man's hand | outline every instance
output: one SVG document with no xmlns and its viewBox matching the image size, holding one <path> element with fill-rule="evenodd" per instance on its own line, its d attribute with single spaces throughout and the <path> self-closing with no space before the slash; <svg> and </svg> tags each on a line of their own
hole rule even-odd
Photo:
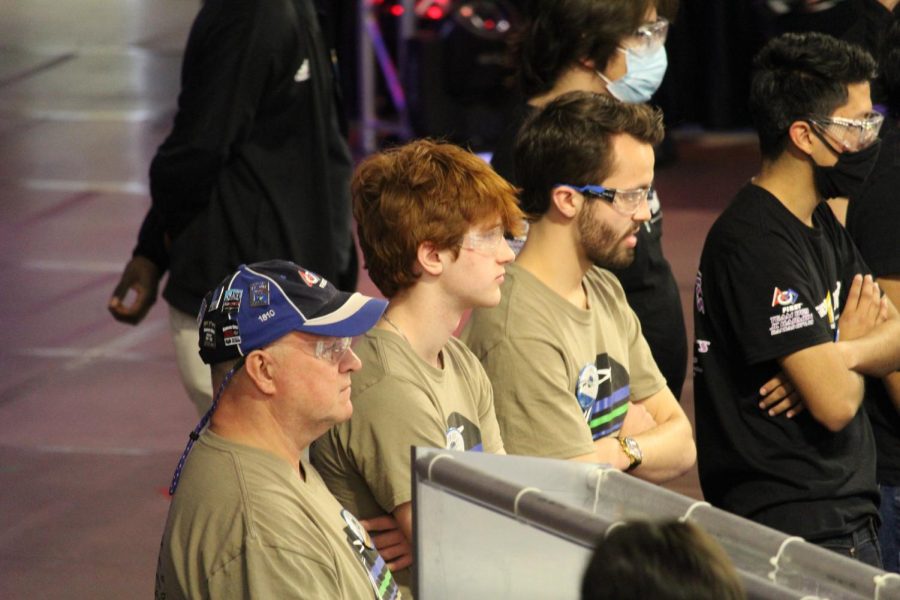
<svg viewBox="0 0 900 600">
<path fill-rule="evenodd" d="M 135 256 L 127 263 L 120 280 L 113 292 L 108 304 L 108 309 L 114 318 L 118 321 L 130 324 L 137 324 L 142 320 L 155 302 L 160 278 L 159 268 L 150 260 L 141 256 Z"/>
<path fill-rule="evenodd" d="M 361 524 L 369 533 L 373 543 L 391 571 L 397 571 L 410 566 L 413 562 L 412 549 L 411 545 L 404 535 L 394 517 L 389 515 L 366 520 L 359 520 Z"/>
<path fill-rule="evenodd" d="M 657 422 L 642 404 L 629 401 L 629 407 L 621 428 L 618 434 L 620 436 L 635 436 L 651 429 L 657 426 Z"/>
<path fill-rule="evenodd" d="M 760 408 L 767 411 L 768 415 L 773 417 L 783 413 L 788 418 L 794 417 L 805 409 L 800 396 L 789 379 L 784 372 L 780 372 L 762 386 L 759 392 L 762 399 L 759 404 Z"/>
<path fill-rule="evenodd" d="M 867 335 L 878 322 L 882 314 L 887 314 L 879 287 L 870 275 L 863 276 L 858 273 L 853 279 L 846 302 L 840 317 L 840 341 L 847 341 L 854 340 Z"/>
</svg>

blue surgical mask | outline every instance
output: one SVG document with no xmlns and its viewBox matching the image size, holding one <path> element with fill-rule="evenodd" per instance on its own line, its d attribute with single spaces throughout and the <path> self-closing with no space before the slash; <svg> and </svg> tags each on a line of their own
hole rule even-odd
<svg viewBox="0 0 900 600">
<path fill-rule="evenodd" d="M 620 101 L 628 103 L 643 103 L 649 101 L 660 85 L 667 69 L 667 54 L 664 46 L 660 45 L 657 49 L 646 54 L 639 54 L 629 49 L 618 49 L 626 55 L 627 73 L 613 82 L 601 72 L 597 71 L 598 76 L 606 82 L 609 93 Z"/>
</svg>

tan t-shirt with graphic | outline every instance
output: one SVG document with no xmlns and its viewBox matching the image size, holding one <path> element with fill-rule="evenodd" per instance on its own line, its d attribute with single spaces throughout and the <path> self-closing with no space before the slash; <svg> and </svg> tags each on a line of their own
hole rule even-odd
<svg viewBox="0 0 900 600">
<path fill-rule="evenodd" d="M 451 338 L 442 351 L 443 369 L 435 368 L 422 360 L 402 337 L 390 331 L 373 328 L 353 347 L 362 362 L 362 369 L 352 375 L 353 416 L 348 422 L 337 425 L 311 446 L 311 459 L 334 495 L 348 510 L 364 519 L 391 513 L 397 506 L 412 500 L 410 447 L 419 446 L 482 451 L 496 453 L 504 450 L 493 406 L 491 385 L 480 363 L 458 339 Z M 399 582 L 406 584 L 408 574 L 401 571 L 396 574 Z"/>
<path fill-rule="evenodd" d="M 169 511 L 158 560 L 155 594 L 157 599 L 208 598 L 289 598 L 317 600 L 324 598 L 399 599 L 397 583 L 356 519 L 333 498 L 315 468 L 304 462 L 305 482 L 300 478 L 298 468 L 265 451 L 232 442 L 208 430 L 203 433 L 189 455 Z"/>
<path fill-rule="evenodd" d="M 513 264 L 508 266 L 500 304 L 493 308 L 476 309 L 460 337 L 480 359 L 493 385 L 496 411 L 505 447 L 508 453 L 567 459 L 592 452 L 594 440 L 617 432 L 626 413 L 628 401 L 641 401 L 665 387 L 665 380 L 653 359 L 637 318 L 627 302 L 620 284 L 610 272 L 595 267 L 589 271 L 583 281 L 590 309 L 578 308 L 556 293 L 523 268 Z"/>
</svg>

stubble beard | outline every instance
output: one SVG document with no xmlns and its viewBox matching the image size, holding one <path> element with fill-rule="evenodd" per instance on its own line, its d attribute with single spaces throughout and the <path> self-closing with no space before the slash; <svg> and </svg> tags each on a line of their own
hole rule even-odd
<svg viewBox="0 0 900 600">
<path fill-rule="evenodd" d="M 608 269 L 623 269 L 631 265 L 634 260 L 635 248 L 624 247 L 624 240 L 631 232 L 621 235 L 605 222 L 594 219 L 592 210 L 582 210 L 578 217 L 578 230 L 585 253 L 589 260 L 596 265 Z"/>
</svg>

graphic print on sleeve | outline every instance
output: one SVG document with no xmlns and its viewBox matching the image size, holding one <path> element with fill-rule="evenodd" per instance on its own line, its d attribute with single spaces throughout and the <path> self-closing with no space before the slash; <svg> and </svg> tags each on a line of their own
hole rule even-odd
<svg viewBox="0 0 900 600">
<path fill-rule="evenodd" d="M 457 412 L 453 412 L 449 416 L 447 420 L 448 427 L 446 433 L 446 448 L 450 450 L 483 452 L 483 446 L 481 432 L 478 426 L 461 414 Z"/>
<path fill-rule="evenodd" d="M 575 396 L 582 410 L 585 421 L 590 427 L 593 440 L 597 440 L 617 432 L 621 427 L 628 409 L 628 400 L 630 396 L 630 378 L 626 369 L 607 354 L 597 355 L 595 362 L 586 364 L 580 371 L 576 385 Z"/>
<path fill-rule="evenodd" d="M 352 513 L 343 508 L 340 514 L 347 525 L 344 529 L 347 539 L 354 553 L 360 560 L 367 573 L 376 595 L 379 600 L 399 600 L 401 596 L 397 584 L 383 559 L 375 548 L 371 539 L 366 531 Z"/>
</svg>

